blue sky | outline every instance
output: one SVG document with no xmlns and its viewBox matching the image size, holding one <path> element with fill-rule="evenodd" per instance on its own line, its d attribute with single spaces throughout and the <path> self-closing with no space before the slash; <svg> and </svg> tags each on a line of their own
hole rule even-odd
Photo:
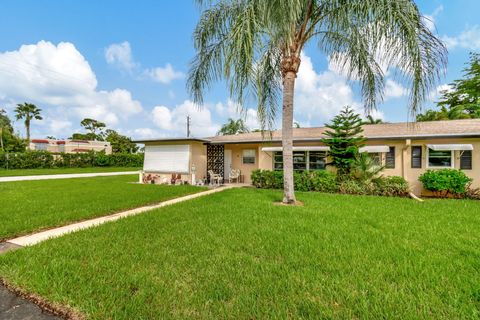
<svg viewBox="0 0 480 320">
<path fill-rule="evenodd" d="M 71 132 L 80 130 L 79 121 L 85 117 L 92 117 L 106 122 L 108 126 L 136 138 L 179 136 L 185 135 L 185 118 L 188 113 L 192 118 L 192 133 L 197 136 L 213 135 L 228 117 L 238 117 L 237 106 L 230 102 L 223 84 L 218 84 L 207 94 L 205 107 L 200 111 L 191 103 L 185 89 L 185 75 L 188 70 L 188 64 L 194 55 L 191 34 L 200 13 L 194 1 L 156 1 L 150 0 L 128 1 L 72 1 L 1 0 L 0 5 L 1 18 L 0 23 L 0 106 L 12 116 L 15 104 L 26 101 L 35 103 L 43 109 L 45 120 L 33 123 L 32 135 L 36 137 L 51 135 L 61 138 L 67 138 Z M 295 119 L 303 126 L 322 126 L 346 103 L 361 109 L 361 101 L 355 84 L 349 84 L 314 46 L 308 46 L 305 50 L 297 86 Z M 480 50 L 480 24 L 478 17 L 480 2 L 475 0 L 443 1 L 439 0 L 417 1 L 423 14 L 435 23 L 437 35 L 444 40 L 449 50 L 448 72 L 439 84 L 439 89 L 460 76 L 470 51 Z M 403 84 L 387 77 L 386 101 L 379 106 L 376 116 L 391 122 L 408 120 L 406 97 L 407 91 Z M 250 128 L 257 128 L 255 105 L 247 105 L 245 117 Z M 23 136 L 24 130 L 21 123 L 15 123 L 16 127 Z M 435 89 L 431 94 L 432 101 L 436 96 Z M 434 106 L 430 100 L 424 107 Z"/>
</svg>

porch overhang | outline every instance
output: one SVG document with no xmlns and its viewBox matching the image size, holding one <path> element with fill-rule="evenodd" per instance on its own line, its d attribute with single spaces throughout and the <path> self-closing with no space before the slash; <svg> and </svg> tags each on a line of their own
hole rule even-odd
<svg viewBox="0 0 480 320">
<path fill-rule="evenodd" d="M 330 149 L 330 147 L 326 146 L 295 146 L 291 149 L 293 149 L 293 151 L 329 151 Z M 262 147 L 262 151 L 267 152 L 272 152 L 283 151 L 283 148 L 281 147 Z"/>
<path fill-rule="evenodd" d="M 385 153 L 389 152 L 390 148 L 389 146 L 383 145 L 379 145 L 375 146 L 366 146 L 359 148 L 359 152 L 362 153 Z"/>
<path fill-rule="evenodd" d="M 427 147 L 432 150 L 437 151 L 469 151 L 473 150 L 473 145 L 471 144 L 427 144 Z"/>
</svg>

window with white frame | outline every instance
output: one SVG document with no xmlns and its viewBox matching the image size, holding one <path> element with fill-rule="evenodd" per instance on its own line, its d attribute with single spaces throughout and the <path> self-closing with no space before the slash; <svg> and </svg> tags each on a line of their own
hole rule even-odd
<svg viewBox="0 0 480 320">
<path fill-rule="evenodd" d="M 429 148 L 428 151 L 428 167 L 431 168 L 452 168 L 453 166 L 453 151 L 449 150 L 433 150 Z"/>
<path fill-rule="evenodd" d="M 35 150 L 47 150 L 49 144 L 47 143 L 37 143 L 39 142 L 35 143 Z"/>
<path fill-rule="evenodd" d="M 242 158 L 243 164 L 254 164 L 255 162 L 256 153 L 255 149 L 244 149 L 242 152 Z"/>
<path fill-rule="evenodd" d="M 293 167 L 295 171 L 314 170 L 324 170 L 326 161 L 326 152 L 322 151 L 293 151 Z M 281 151 L 273 152 L 273 170 L 283 170 L 283 155 Z"/>
</svg>

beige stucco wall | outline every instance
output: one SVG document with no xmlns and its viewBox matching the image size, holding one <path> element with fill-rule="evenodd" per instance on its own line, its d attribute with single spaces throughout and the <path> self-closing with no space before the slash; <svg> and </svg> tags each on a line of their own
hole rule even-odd
<svg viewBox="0 0 480 320">
<path fill-rule="evenodd" d="M 472 170 L 463 170 L 467 175 L 473 179 L 473 187 L 480 187 L 480 139 L 455 139 L 450 139 L 411 140 L 407 139 L 387 140 L 371 140 L 366 143 L 367 146 L 379 145 L 395 146 L 395 168 L 387 169 L 383 170 L 383 175 L 390 176 L 402 176 L 410 183 L 412 190 L 415 194 L 421 194 L 422 190 L 422 186 L 418 179 L 421 174 L 427 170 L 427 144 L 472 144 L 474 149 L 472 156 Z M 246 183 L 252 182 L 250 176 L 252 171 L 256 169 L 273 170 L 273 165 L 272 152 L 261 151 L 263 147 L 267 147 L 282 146 L 278 143 L 258 143 L 256 144 L 226 144 L 224 149 L 232 151 L 232 169 L 240 169 Z M 190 168 L 194 164 L 196 168 L 196 180 L 206 178 L 206 169 L 207 157 L 206 146 L 201 142 L 189 142 L 191 155 L 190 158 Z M 411 168 L 411 146 L 422 146 L 422 169 Z M 252 149 L 256 151 L 255 164 L 243 164 L 242 155 L 244 149 Z M 294 146 L 321 146 L 325 144 L 318 142 L 305 142 L 301 143 L 294 143 Z M 460 169 L 460 151 L 454 151 L 454 167 Z M 170 179 L 172 173 L 157 173 L 160 179 L 166 178 Z M 183 180 L 191 181 L 191 172 L 182 176 Z M 186 144 L 177 142 L 165 142 L 164 144 Z M 382 154 L 382 160 L 385 164 L 385 154 Z"/>
<path fill-rule="evenodd" d="M 59 153 L 63 152 L 68 153 L 79 153 L 74 149 L 79 149 L 90 150 L 98 152 L 105 151 L 106 154 L 112 154 L 112 148 L 109 142 L 99 141 L 77 142 L 70 140 L 65 140 L 65 144 L 57 144 L 57 140 L 49 139 L 44 139 L 49 141 L 44 150 L 53 153 Z M 30 142 L 29 147 L 30 150 L 42 150 L 37 147 L 37 143 Z"/>
<path fill-rule="evenodd" d="M 240 169 L 242 175 L 245 183 L 251 183 L 251 175 L 252 171 L 259 168 L 259 160 L 260 162 L 259 155 L 260 153 L 259 148 L 259 144 L 225 144 L 225 150 L 232 150 L 232 169 Z M 243 164 L 243 150 L 247 150 L 251 149 L 255 150 L 255 163 L 251 164 Z"/>
<path fill-rule="evenodd" d="M 380 145 L 395 146 L 395 168 L 385 168 L 382 174 L 386 176 L 402 176 L 410 183 L 412 192 L 416 194 L 421 194 L 423 188 L 421 182 L 417 179 L 421 174 L 427 170 L 427 144 L 472 144 L 474 149 L 472 156 L 472 170 L 464 170 L 465 174 L 473 179 L 472 187 L 480 187 L 480 139 L 471 138 L 471 139 L 464 138 L 464 139 L 454 138 L 450 139 L 410 140 L 409 139 L 389 140 L 371 140 L 365 144 L 369 146 Z M 262 147 L 280 146 L 280 144 L 264 144 L 258 146 L 259 154 L 259 169 L 272 170 L 273 166 L 272 152 L 267 152 L 261 151 Z M 411 146 L 422 146 L 422 168 L 411 168 Z M 460 170 L 460 151 L 454 151 L 454 167 Z M 294 143 L 294 146 L 321 146 L 325 144 L 318 142 Z M 385 164 L 385 154 L 382 154 L 382 160 Z"/>
</svg>

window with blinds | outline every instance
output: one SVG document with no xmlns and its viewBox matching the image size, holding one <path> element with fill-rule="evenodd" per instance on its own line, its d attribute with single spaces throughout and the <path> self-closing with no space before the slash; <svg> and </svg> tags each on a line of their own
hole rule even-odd
<svg viewBox="0 0 480 320">
<path fill-rule="evenodd" d="M 389 147 L 389 152 L 386 153 L 385 164 L 385 168 L 395 168 L 395 147 Z"/>
<path fill-rule="evenodd" d="M 412 146 L 411 159 L 411 168 L 422 168 L 422 146 Z"/>
<path fill-rule="evenodd" d="M 472 151 L 470 150 L 466 150 L 461 152 L 460 161 L 460 169 L 469 170 L 473 169 L 472 168 Z"/>
</svg>

